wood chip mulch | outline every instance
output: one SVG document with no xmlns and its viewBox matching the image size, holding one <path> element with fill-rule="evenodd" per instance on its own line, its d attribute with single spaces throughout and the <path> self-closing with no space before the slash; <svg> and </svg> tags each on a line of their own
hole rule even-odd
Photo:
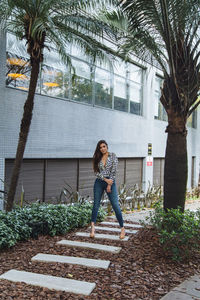
<svg viewBox="0 0 200 300">
<path fill-rule="evenodd" d="M 200 273 L 200 253 L 194 255 L 190 261 L 179 263 L 174 262 L 168 257 L 164 256 L 162 249 L 159 244 L 158 237 L 154 230 L 150 228 L 146 229 L 139 229 L 138 233 L 129 235 L 130 239 L 126 242 L 118 241 L 111 241 L 100 239 L 93 239 L 75 236 L 75 231 L 87 231 L 89 234 L 89 228 L 82 228 L 69 233 L 64 236 L 57 236 L 53 237 L 45 236 L 40 236 L 37 240 L 31 239 L 28 241 L 19 243 L 12 248 L 0 252 L 0 275 L 11 269 L 20 270 L 86 281 L 96 283 L 96 287 L 90 296 L 82 296 L 33 286 L 22 283 L 16 283 L 5 280 L 0 280 L 0 300 L 22 299 L 37 300 L 53 299 L 66 300 L 73 300 L 77 299 L 82 300 L 118 300 L 133 299 L 156 300 L 160 299 L 173 288 L 192 275 L 196 273 Z M 54 263 L 31 262 L 31 258 L 39 253 L 75 256 L 99 259 L 110 260 L 110 265 L 107 270 L 83 267 L 83 266 Z M 89 242 L 122 247 L 121 253 L 117 254 L 79 248 L 56 245 L 56 242 L 62 239 L 66 239 Z"/>
</svg>

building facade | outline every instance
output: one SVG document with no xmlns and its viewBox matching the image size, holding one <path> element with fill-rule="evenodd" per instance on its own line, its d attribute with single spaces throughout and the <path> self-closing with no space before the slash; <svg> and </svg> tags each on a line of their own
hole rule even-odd
<svg viewBox="0 0 200 300">
<path fill-rule="evenodd" d="M 30 202 L 39 199 L 43 201 L 51 201 L 58 199 L 63 187 L 70 185 L 71 189 L 79 191 L 82 196 L 92 195 L 93 182 L 95 178 L 92 169 L 92 157 L 98 140 L 104 139 L 108 142 L 110 151 L 115 152 L 119 159 L 119 163 L 117 181 L 118 185 L 125 183 L 128 187 L 137 184 L 147 191 L 148 184 L 163 185 L 164 160 L 166 143 L 166 114 L 159 102 L 160 90 L 162 83 L 162 72 L 153 66 L 135 58 L 135 63 L 125 63 L 116 58 L 112 66 L 95 64 L 75 47 L 70 46 L 68 50 L 76 71 L 75 78 L 64 63 L 62 63 L 56 51 L 52 48 L 50 52 L 46 50 L 44 54 L 44 61 L 42 65 L 38 82 L 32 121 L 16 195 L 16 200 L 19 201 L 22 189 L 25 193 L 25 199 Z M 6 190 L 9 185 L 17 144 L 24 103 L 26 99 L 30 73 L 30 67 L 25 45 L 22 41 L 19 41 L 10 33 L 0 35 L 1 46 L 0 51 L 0 141 L 0 190 Z M 200 142 L 199 136 L 200 122 L 200 114 L 197 110 L 188 121 L 188 188 L 198 185 L 199 174 Z"/>
</svg>

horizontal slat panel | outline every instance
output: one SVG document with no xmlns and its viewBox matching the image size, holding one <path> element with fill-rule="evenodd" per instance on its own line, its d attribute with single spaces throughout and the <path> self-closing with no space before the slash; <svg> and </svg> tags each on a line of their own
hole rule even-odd
<svg viewBox="0 0 200 300">
<path fill-rule="evenodd" d="M 51 160 L 47 160 L 46 167 L 46 193 L 45 201 L 49 202 L 50 201 L 54 200 L 59 196 L 61 192 L 64 187 L 68 188 L 70 190 L 76 191 L 77 187 L 77 159 L 49 159 Z M 70 185 L 71 189 L 66 185 Z"/>
<path fill-rule="evenodd" d="M 162 185 L 163 187 L 164 181 L 164 158 L 154 158 L 153 163 L 153 184 L 157 186 Z"/>
<path fill-rule="evenodd" d="M 117 170 L 116 181 L 117 187 L 124 183 L 124 173 L 125 163 L 125 159 L 118 159 L 118 165 Z"/>
<path fill-rule="evenodd" d="M 164 186 L 164 170 L 165 160 L 163 157 L 161 160 L 161 185 Z"/>
<path fill-rule="evenodd" d="M 18 204 L 19 203 L 21 195 L 22 187 L 22 185 L 25 193 L 25 200 L 29 202 L 34 201 L 38 199 L 42 200 L 43 186 L 43 168 L 44 162 L 43 160 L 35 159 L 25 159 L 23 161 L 20 173 L 16 192 L 15 200 Z M 5 169 L 5 178 L 6 186 L 10 187 L 9 186 L 11 178 L 13 166 L 14 164 L 14 160 L 6 160 Z"/>
<path fill-rule="evenodd" d="M 94 174 L 92 163 L 92 159 L 80 159 L 79 162 L 79 191 L 82 196 L 89 196 L 93 197 L 93 188 L 94 182 L 96 178 Z"/>
<path fill-rule="evenodd" d="M 140 187 L 142 184 L 142 177 L 143 163 L 143 159 L 141 158 L 129 158 L 127 159 L 126 160 L 126 183 L 127 187 L 132 187 L 136 184 L 138 184 Z"/>
</svg>

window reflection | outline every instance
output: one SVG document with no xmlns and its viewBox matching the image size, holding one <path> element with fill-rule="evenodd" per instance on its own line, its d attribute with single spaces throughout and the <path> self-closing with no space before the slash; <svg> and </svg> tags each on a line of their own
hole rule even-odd
<svg viewBox="0 0 200 300">
<path fill-rule="evenodd" d="M 142 68 L 135 65 L 129 63 L 128 66 L 128 87 L 130 106 L 130 113 L 140 115 L 142 114 L 142 110 L 143 92 L 143 70 Z"/>
<path fill-rule="evenodd" d="M 142 93 L 142 86 L 136 83 L 129 81 L 128 82 L 129 90 L 130 108 L 130 113 L 137 114 L 137 115 L 141 115 L 141 111 Z"/>
<path fill-rule="evenodd" d="M 130 80 L 139 83 L 137 84 L 142 84 L 142 80 L 143 70 L 142 68 L 132 64 L 128 64 L 129 78 Z"/>
<path fill-rule="evenodd" d="M 72 64 L 75 69 L 75 74 L 72 78 L 71 92 L 73 101 L 74 100 L 79 101 L 91 104 L 92 102 L 92 71 L 90 67 L 91 66 L 86 63 L 81 61 L 74 60 L 73 58 L 72 63 Z"/>
<path fill-rule="evenodd" d="M 112 108 L 112 94 L 111 83 L 110 72 L 107 71 L 96 67 L 95 72 L 95 104 L 101 106 L 109 108 Z"/>
<path fill-rule="evenodd" d="M 54 97 L 61 97 L 61 98 L 65 97 L 65 98 L 69 97 L 69 77 L 67 73 L 67 69 L 66 67 L 62 62 L 60 58 L 58 53 L 53 49 L 52 48 L 50 52 L 46 49 L 45 48 L 44 55 L 44 63 L 42 64 L 41 85 L 41 93 L 47 95 Z"/>
<path fill-rule="evenodd" d="M 57 97 L 64 97 L 64 79 L 62 70 L 54 68 L 54 67 L 43 65 L 42 67 L 41 86 L 41 93 L 47 95 Z"/>
<path fill-rule="evenodd" d="M 28 90 L 29 86 L 30 74 L 31 70 L 29 62 L 29 60 L 23 57 L 7 52 L 7 65 L 6 84 L 8 86 L 13 87 L 24 90 Z"/>
<path fill-rule="evenodd" d="M 128 103 L 127 94 L 126 89 L 127 91 L 126 83 L 126 79 L 122 77 L 115 75 L 114 76 L 114 109 L 122 111 L 128 112 Z"/>
</svg>

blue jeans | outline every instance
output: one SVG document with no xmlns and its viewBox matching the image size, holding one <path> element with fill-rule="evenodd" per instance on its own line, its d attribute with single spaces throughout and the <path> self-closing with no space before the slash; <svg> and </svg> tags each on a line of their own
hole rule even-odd
<svg viewBox="0 0 200 300">
<path fill-rule="evenodd" d="M 95 181 L 94 186 L 94 202 L 93 206 L 91 222 L 96 222 L 98 211 L 100 206 L 100 202 L 104 191 L 107 187 L 107 183 L 106 182 L 102 180 L 97 178 Z M 114 181 L 111 187 L 111 192 L 107 194 L 110 201 L 113 209 L 116 215 L 116 217 L 119 223 L 120 227 L 123 227 L 123 219 L 120 207 L 119 205 L 118 196 L 116 185 Z"/>
</svg>

